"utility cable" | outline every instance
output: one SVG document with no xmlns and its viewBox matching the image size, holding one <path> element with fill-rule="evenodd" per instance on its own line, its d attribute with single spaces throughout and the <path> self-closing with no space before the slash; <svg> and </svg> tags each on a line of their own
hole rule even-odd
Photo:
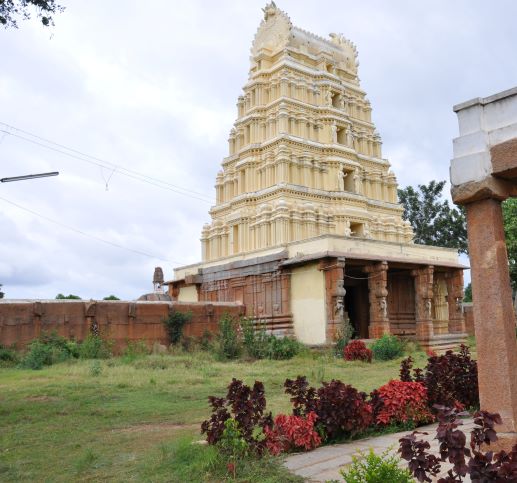
<svg viewBox="0 0 517 483">
<path fill-rule="evenodd" d="M 179 265 L 184 265 L 184 263 L 167 259 L 138 250 L 121 245 L 85 232 L 76 228 L 55 220 L 32 210 L 0 196 L 0 200 L 5 202 L 31 214 L 41 218 L 49 222 L 84 236 L 117 248 L 132 252 L 141 255 L 152 258 Z"/>
<path fill-rule="evenodd" d="M 0 129 L 0 133 L 4 133 L 2 139 L 6 136 L 10 135 L 25 141 L 65 155 L 93 165 L 113 171 L 116 169 L 117 173 L 155 186 L 167 190 L 212 204 L 214 200 L 203 194 L 187 188 L 184 188 L 173 184 L 124 167 L 97 157 L 89 155 L 80 151 L 55 142 L 0 121 L 0 125 L 5 126 L 6 129 Z M 13 130 L 28 135 L 34 140 L 11 131 Z M 43 142 L 35 141 L 38 140 Z"/>
</svg>

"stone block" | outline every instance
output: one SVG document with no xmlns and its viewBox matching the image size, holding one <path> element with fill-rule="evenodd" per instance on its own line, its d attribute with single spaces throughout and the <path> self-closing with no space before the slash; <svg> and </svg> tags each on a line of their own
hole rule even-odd
<svg viewBox="0 0 517 483">
<path fill-rule="evenodd" d="M 457 203 L 463 204 L 486 198 L 493 198 L 502 200 L 510 196 L 517 196 L 517 190 L 515 185 L 497 177 L 505 177 L 513 179 L 517 174 L 517 146 L 513 139 L 517 138 L 517 87 L 489 97 L 474 99 L 453 107 L 458 116 L 460 136 L 453 140 L 454 157 L 451 162 L 450 173 L 452 199 Z"/>
</svg>

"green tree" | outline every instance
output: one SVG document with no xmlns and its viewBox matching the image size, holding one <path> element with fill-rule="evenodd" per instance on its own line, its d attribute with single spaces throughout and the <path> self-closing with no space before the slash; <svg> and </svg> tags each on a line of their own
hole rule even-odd
<svg viewBox="0 0 517 483">
<path fill-rule="evenodd" d="M 464 293 L 464 302 L 472 302 L 472 286 L 470 282 L 469 283 L 465 288 Z"/>
<path fill-rule="evenodd" d="M 517 290 L 517 198 L 510 198 L 502 203 L 504 226 L 509 265 L 510 278 L 513 290 Z"/>
<path fill-rule="evenodd" d="M 454 208 L 450 206 L 448 201 L 443 199 L 443 189 L 446 182 L 432 180 L 426 185 L 418 185 L 417 190 L 411 186 L 398 190 L 399 200 L 404 209 L 403 218 L 411 223 L 414 231 L 414 243 L 453 248 L 457 248 L 459 252 L 468 253 L 466 222 L 463 208 Z"/>
<path fill-rule="evenodd" d="M 0 299 L 4 298 L 5 293 L 1 290 L 2 288 L 2 284 L 0 284 Z"/>
<path fill-rule="evenodd" d="M 32 13 L 35 12 L 37 17 L 39 18 L 44 26 L 54 25 L 53 14 L 61 12 L 65 9 L 61 5 L 57 4 L 55 0 L 0 0 L 0 24 L 7 27 L 18 28 L 17 19 L 21 18 L 24 20 L 31 18 Z"/>
<path fill-rule="evenodd" d="M 82 300 L 81 297 L 80 297 L 76 295 L 70 294 L 67 296 L 64 295 L 60 293 L 57 295 L 56 295 L 55 299 L 60 299 L 58 300 L 65 299 L 69 299 Z"/>
<path fill-rule="evenodd" d="M 120 300 L 119 298 L 114 295 L 110 295 L 108 296 L 103 298 L 103 300 Z"/>
</svg>

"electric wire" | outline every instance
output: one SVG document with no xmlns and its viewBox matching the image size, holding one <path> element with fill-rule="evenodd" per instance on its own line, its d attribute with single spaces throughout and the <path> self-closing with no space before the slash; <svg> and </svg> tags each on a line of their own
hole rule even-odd
<svg viewBox="0 0 517 483">
<path fill-rule="evenodd" d="M 212 204 L 214 200 L 203 194 L 190 189 L 181 187 L 165 181 L 147 175 L 142 173 L 82 152 L 73 148 L 67 146 L 47 139 L 3 122 L 0 122 L 0 125 L 5 126 L 6 129 L 0 129 L 0 133 L 4 133 L 2 139 L 9 135 L 33 144 L 65 155 L 70 157 L 99 167 L 111 170 L 116 170 L 118 174 L 150 184 L 162 189 L 164 189 L 195 199 Z M 12 130 L 28 135 L 34 139 L 12 132 Z"/>
<path fill-rule="evenodd" d="M 0 200 L 1 200 L 21 210 L 25 211 L 56 225 L 74 232 L 81 235 L 117 248 L 132 252 L 146 257 L 163 261 L 179 265 L 184 265 L 184 263 L 173 260 L 163 258 L 163 257 L 154 255 L 143 251 L 127 247 L 111 241 L 104 239 L 58 221 L 44 215 L 5 198 L 0 196 Z"/>
</svg>

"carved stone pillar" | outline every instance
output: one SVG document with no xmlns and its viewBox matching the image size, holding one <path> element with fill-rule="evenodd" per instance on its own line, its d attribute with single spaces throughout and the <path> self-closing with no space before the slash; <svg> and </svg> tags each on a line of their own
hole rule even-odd
<svg viewBox="0 0 517 483">
<path fill-rule="evenodd" d="M 464 314 L 463 315 L 462 304 L 464 295 L 463 284 L 463 270 L 458 269 L 456 270 L 452 270 L 446 274 L 449 312 L 449 333 L 466 333 Z"/>
<path fill-rule="evenodd" d="M 364 272 L 368 274 L 368 283 L 369 293 L 370 313 L 369 338 L 379 338 L 386 334 L 390 334 L 390 326 L 387 301 L 388 292 L 387 289 L 387 279 L 388 263 L 385 261 L 364 267 Z"/>
<path fill-rule="evenodd" d="M 412 270 L 411 274 L 414 278 L 415 288 L 415 303 L 416 337 L 418 341 L 428 341 L 434 336 L 432 314 L 433 284 L 433 280 L 434 266 L 427 266 L 419 269 Z"/>
<path fill-rule="evenodd" d="M 326 310 L 327 316 L 326 339 L 327 344 L 335 341 L 337 336 L 338 331 L 344 320 L 344 299 L 346 292 L 344 288 L 344 280 L 345 258 L 323 259 L 320 264 L 320 269 L 324 271 L 325 275 Z"/>
</svg>

